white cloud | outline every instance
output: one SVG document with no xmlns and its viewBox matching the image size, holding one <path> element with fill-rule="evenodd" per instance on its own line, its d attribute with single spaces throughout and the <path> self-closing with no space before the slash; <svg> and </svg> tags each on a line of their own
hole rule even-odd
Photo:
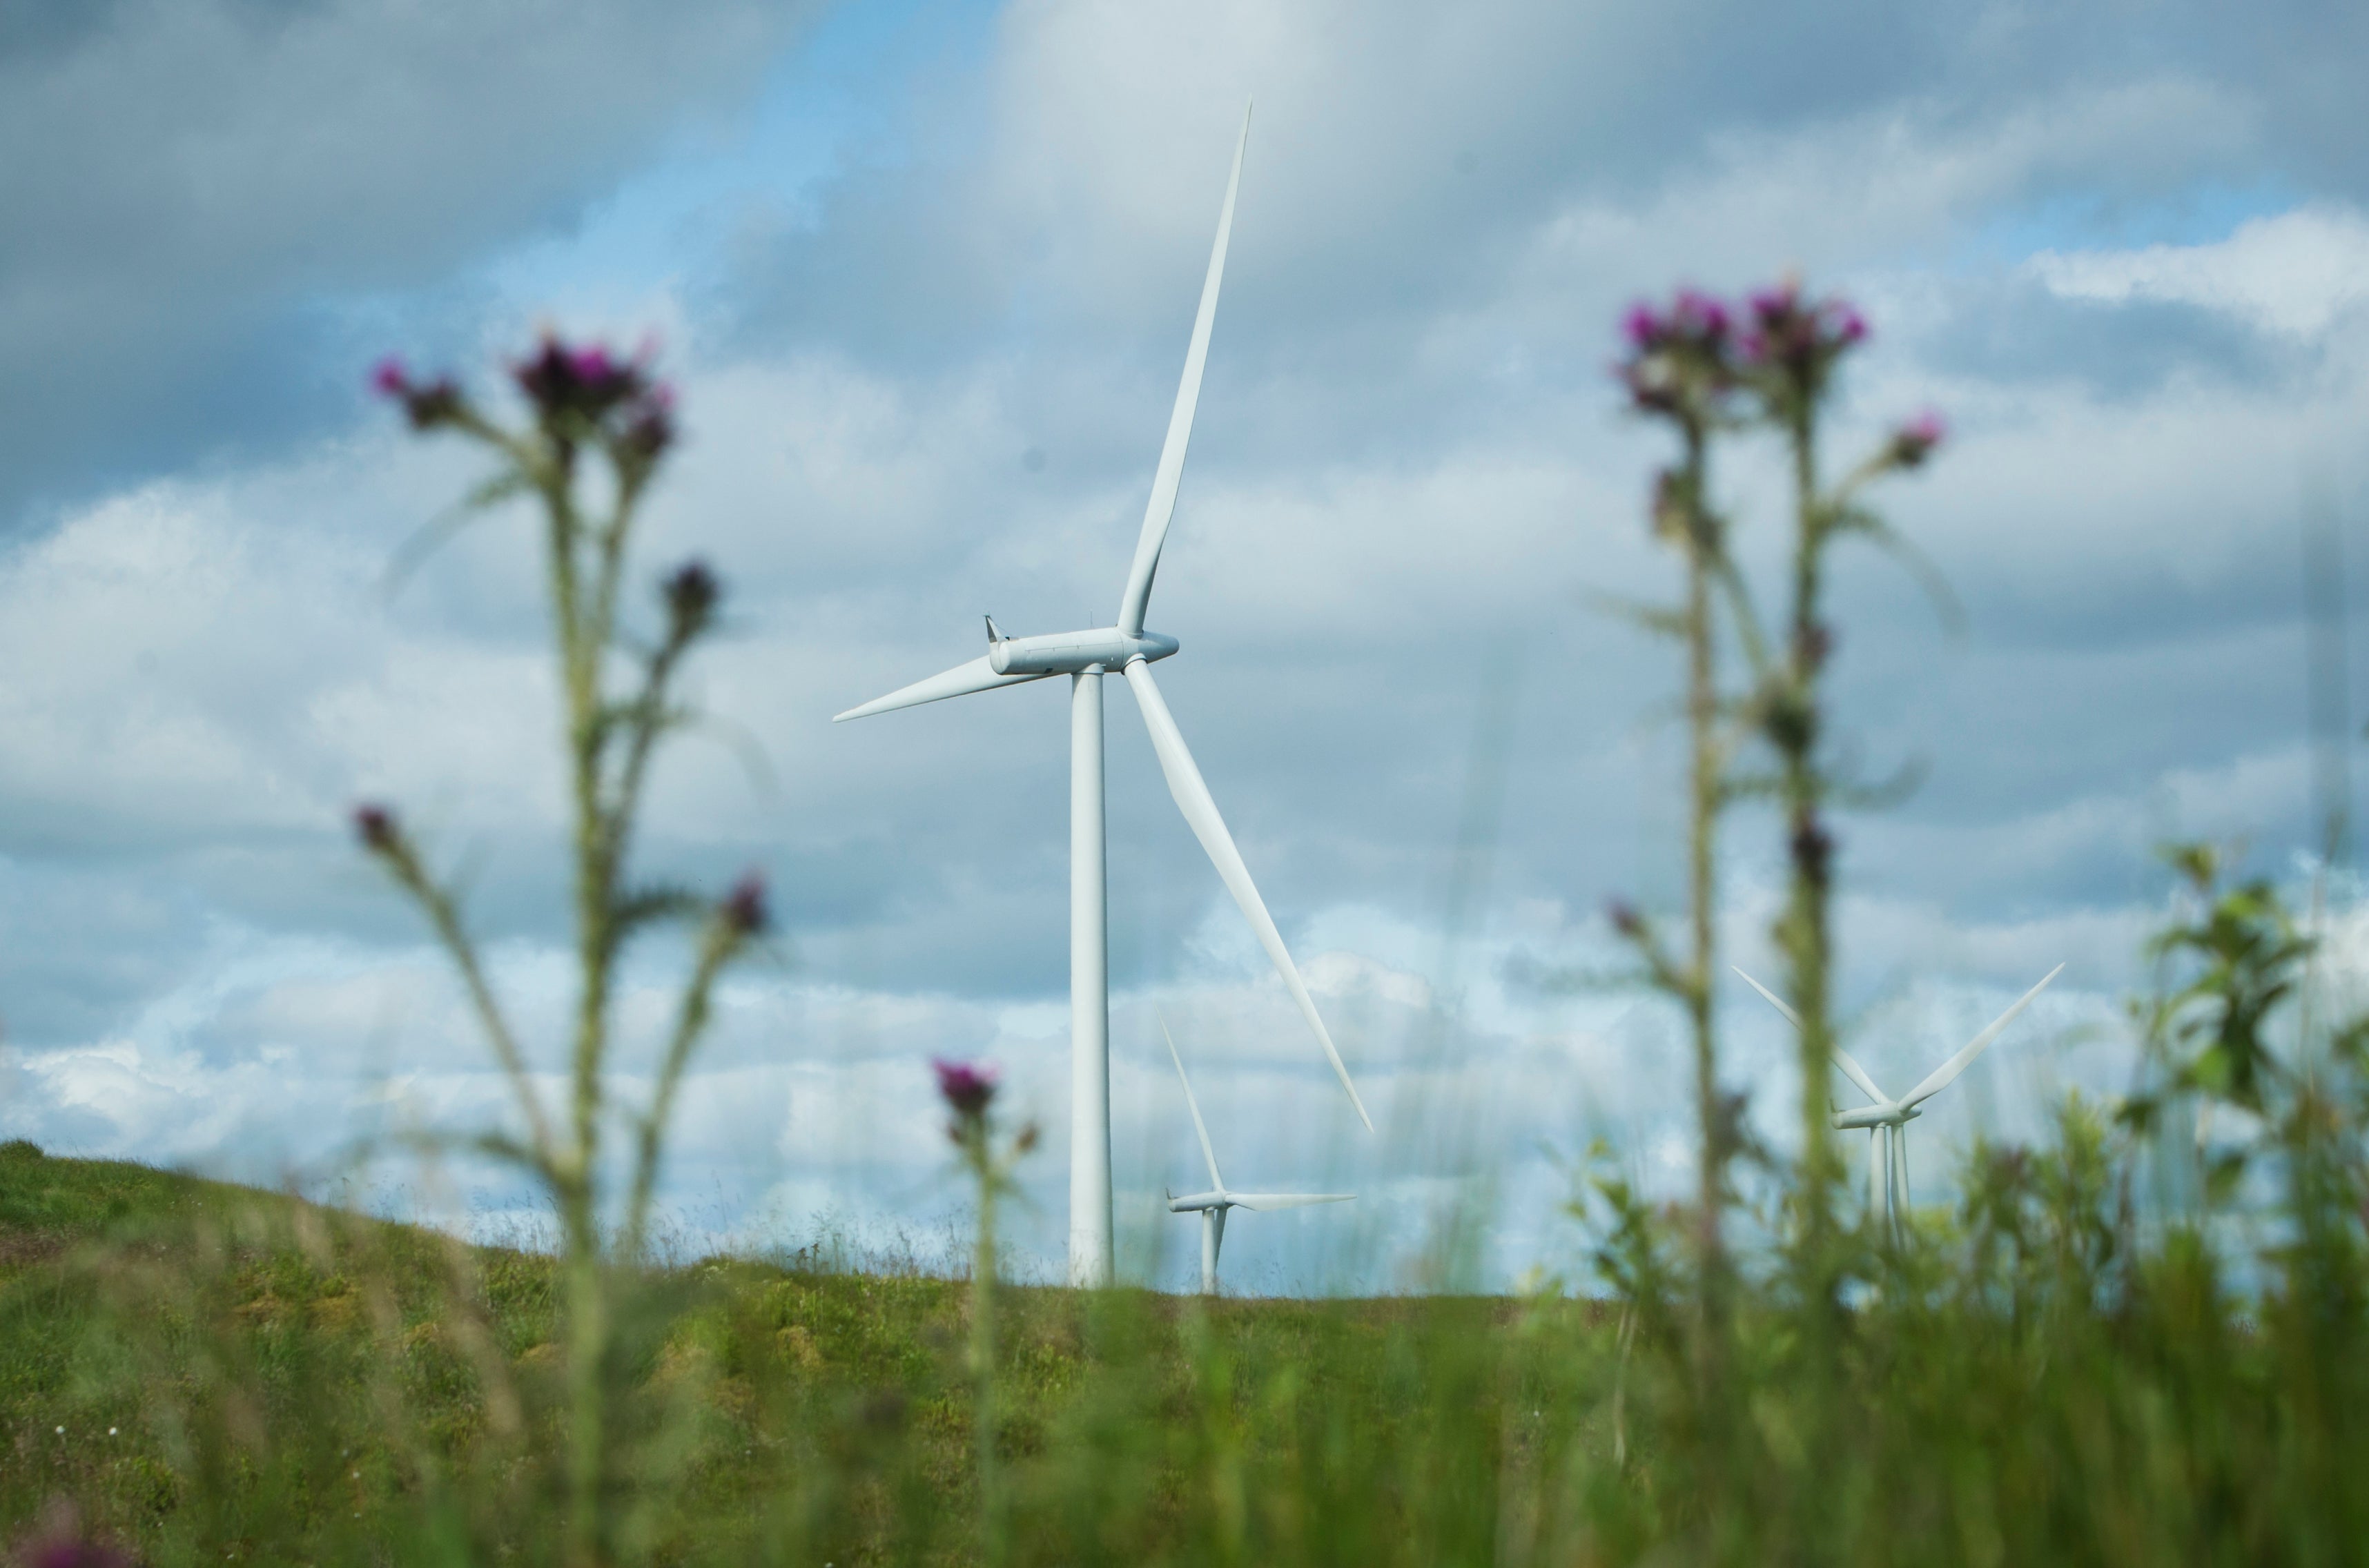
<svg viewBox="0 0 2369 1568">
<path fill-rule="evenodd" d="M 2226 239 L 2191 246 L 2152 245 L 2134 250 L 2043 251 L 2025 263 L 2030 273 L 2063 297 L 2115 303 L 2139 300 L 2180 303 L 2228 313 L 2267 330 L 2297 338 L 2315 338 L 2369 292 L 2369 219 L 2349 206 L 2318 203 L 2243 223 Z"/>
</svg>

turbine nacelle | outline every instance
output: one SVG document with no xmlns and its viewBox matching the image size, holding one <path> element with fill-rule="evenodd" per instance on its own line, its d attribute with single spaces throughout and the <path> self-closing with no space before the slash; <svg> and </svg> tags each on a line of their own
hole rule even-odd
<svg viewBox="0 0 2369 1568">
<path fill-rule="evenodd" d="M 1150 632 L 1130 634 L 1116 626 L 1014 638 L 1001 635 L 990 617 L 988 665 L 998 676 L 1043 676 L 1081 673 L 1097 668 L 1108 671 L 1122 670 L 1130 661 L 1155 661 L 1174 655 L 1181 646 L 1175 638 Z"/>
<path fill-rule="evenodd" d="M 1172 1213 L 1184 1213 L 1212 1209 L 1220 1209 L 1233 1206 L 1230 1197 L 1224 1191 L 1219 1190 L 1180 1197 L 1168 1194 L 1168 1207 Z"/>
<path fill-rule="evenodd" d="M 1921 1109 L 1893 1104 L 1879 1104 L 1835 1113 L 1831 1118 L 1831 1127 L 1842 1130 L 1868 1129 L 1881 1127 L 1904 1125 L 1906 1121 L 1921 1116 Z"/>
</svg>

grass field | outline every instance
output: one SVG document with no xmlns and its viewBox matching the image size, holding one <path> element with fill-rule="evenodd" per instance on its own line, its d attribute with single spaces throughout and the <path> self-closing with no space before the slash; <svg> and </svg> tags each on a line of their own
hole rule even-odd
<svg viewBox="0 0 2369 1568">
<path fill-rule="evenodd" d="M 2369 1553 L 2362 1471 L 2369 1412 L 2358 1294 L 2232 1296 L 2201 1249 L 2169 1242 L 2138 1259 L 2111 1300 L 2112 1230 L 2058 1222 L 2093 1208 L 2105 1169 L 2077 1127 L 2062 1149 L 1996 1159 L 1959 1224 L 1940 1219 L 1834 1327 L 1833 1378 L 1809 1372 L 1806 1325 L 1780 1276 L 1743 1285 L 1723 1408 L 1699 1402 L 1676 1308 L 1643 1279 L 1620 1308 L 1571 1299 L 1222 1301 L 1016 1288 L 1004 1291 L 998 1381 L 1013 1562 L 1562 1563 L 1600 1562 L 2346 1562 Z M 0 1154 L 0 1527 L 17 1536 L 56 1498 L 154 1562 L 539 1562 L 550 1556 L 558 1501 L 548 1437 L 557 1410 L 553 1262 L 128 1164 L 53 1159 L 18 1143 Z M 964 1562 L 987 1554 L 973 1488 L 963 1284 L 708 1261 L 651 1274 L 624 1299 L 619 1377 L 630 1425 L 613 1477 L 621 1560 L 688 1562 Z M 1651 1271 L 1651 1235 L 1606 1253 Z"/>
</svg>

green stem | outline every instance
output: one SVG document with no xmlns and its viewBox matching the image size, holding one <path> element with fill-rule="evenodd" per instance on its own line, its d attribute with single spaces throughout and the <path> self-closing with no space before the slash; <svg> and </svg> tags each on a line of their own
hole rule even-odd
<svg viewBox="0 0 2369 1568">
<path fill-rule="evenodd" d="M 1687 503 L 1687 591 L 1685 632 L 1688 658 L 1687 713 L 1690 744 L 1688 878 L 1691 949 L 1681 989 L 1691 1028 L 1700 1135 L 1698 1226 L 1699 1332 L 1698 1368 L 1709 1394 L 1721 1319 L 1722 1259 L 1722 1208 L 1727 1141 L 1719 1098 L 1712 979 L 1716 961 L 1716 854 L 1718 820 L 1724 798 L 1716 681 L 1718 652 L 1711 589 L 1722 549 L 1706 496 L 1709 442 L 1700 428 L 1689 425 L 1682 482 Z"/>
<path fill-rule="evenodd" d="M 973 1129 L 973 1161 L 978 1180 L 979 1207 L 972 1279 L 970 1361 L 974 1382 L 975 1446 L 984 1560 L 992 1568 L 1004 1560 L 1001 1486 L 996 1452 L 994 1291 L 997 1266 L 995 1231 L 996 1176 L 985 1126 Z"/>
</svg>

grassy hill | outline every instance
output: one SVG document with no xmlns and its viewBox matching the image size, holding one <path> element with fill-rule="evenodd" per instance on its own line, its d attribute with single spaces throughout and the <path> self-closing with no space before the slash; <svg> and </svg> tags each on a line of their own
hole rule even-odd
<svg viewBox="0 0 2369 1568">
<path fill-rule="evenodd" d="M 557 1398 L 551 1261 L 129 1163 L 57 1159 L 13 1143 L 0 1156 L 0 1532 L 12 1536 L 59 1496 L 159 1562 L 534 1559 L 554 1493 L 540 1459 Z M 1252 1302 L 1013 1288 L 1001 1296 L 1001 1432 L 1036 1560 L 1205 1561 L 1211 1534 L 1242 1542 L 1324 1534 L 1321 1560 L 1381 1562 L 1403 1555 L 1403 1510 L 1374 1506 L 1367 1487 L 1387 1483 L 1438 1520 L 1494 1513 L 1499 1397 L 1488 1384 L 1512 1307 L 1495 1301 Z M 616 1368 L 635 1424 L 632 1545 L 662 1560 L 965 1561 L 973 1548 L 966 1285 L 933 1278 L 810 1274 L 716 1258 L 650 1276 L 628 1299 L 628 1365 Z"/>
<path fill-rule="evenodd" d="M 2117 1239 L 2093 1137 L 2052 1149 L 1978 1153 L 1960 1217 L 1924 1216 L 1908 1247 L 1844 1260 L 1871 1288 L 1837 1319 L 1803 1312 L 1780 1271 L 1739 1280 L 1722 1366 L 1698 1366 L 1658 1219 L 1631 1207 L 1605 1243 L 1627 1287 L 1619 1310 L 1573 1300 L 1224 1301 L 1018 1288 L 1001 1293 L 998 1399 L 1012 1563 L 1562 1564 L 1603 1562 L 2341 1563 L 2369 1559 L 2369 1258 L 2341 1235 L 2255 1292 L 2233 1292 L 2192 1238 Z M 541 1562 L 554 1555 L 558 1378 L 550 1261 L 135 1165 L 47 1158 L 21 1143 L 0 1150 L 0 1535 L 17 1537 L 57 1497 L 155 1564 Z M 713 1258 L 640 1277 L 617 1296 L 615 1549 L 620 1561 L 677 1563 L 952 1563 L 985 1561 L 972 1461 L 966 1286 L 939 1279 L 808 1273 Z"/>
</svg>

